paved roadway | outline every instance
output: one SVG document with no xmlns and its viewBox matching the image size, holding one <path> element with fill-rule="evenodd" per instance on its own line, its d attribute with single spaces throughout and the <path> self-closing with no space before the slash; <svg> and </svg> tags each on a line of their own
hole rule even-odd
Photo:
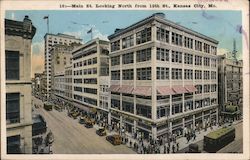
<svg viewBox="0 0 250 160">
<path fill-rule="evenodd" d="M 34 113 L 38 113 L 42 115 L 45 119 L 49 130 L 50 128 L 54 136 L 55 140 L 52 146 L 53 153 L 58 154 L 115 154 L 136 154 L 133 150 L 124 145 L 115 146 L 106 141 L 105 136 L 101 137 L 96 134 L 94 128 L 87 129 L 83 125 L 79 124 L 77 119 L 73 119 L 67 116 L 67 112 L 59 112 L 55 110 L 51 111 L 47 111 L 42 108 L 37 108 L 39 109 L 34 108 Z M 38 104 L 42 106 L 43 102 L 33 97 L 33 103 Z"/>
<path fill-rule="evenodd" d="M 239 123 L 234 126 L 236 131 L 236 133 L 235 140 L 230 143 L 218 151 L 217 153 L 243 153 L 243 131 L 242 122 Z M 199 150 L 200 150 L 204 153 L 206 152 L 204 151 L 203 150 L 203 140 L 199 141 L 195 144 L 198 144 L 199 148 Z M 179 151 L 181 153 L 186 153 L 184 152 L 188 151 L 188 147 L 185 148 Z"/>
</svg>

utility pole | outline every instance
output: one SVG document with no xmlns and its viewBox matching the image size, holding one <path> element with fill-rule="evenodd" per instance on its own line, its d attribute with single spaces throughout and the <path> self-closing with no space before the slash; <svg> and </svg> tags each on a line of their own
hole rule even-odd
<svg viewBox="0 0 250 160">
<path fill-rule="evenodd" d="M 236 54 L 237 53 L 236 46 L 236 40 L 234 38 L 233 43 L 233 48 L 232 55 L 235 61 L 236 59 L 237 61 Z"/>
</svg>

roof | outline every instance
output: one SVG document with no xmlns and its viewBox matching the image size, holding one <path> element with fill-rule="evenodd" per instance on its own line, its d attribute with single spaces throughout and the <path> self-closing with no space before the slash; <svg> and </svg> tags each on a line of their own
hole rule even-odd
<svg viewBox="0 0 250 160">
<path fill-rule="evenodd" d="M 198 32 L 185 27 L 171 21 L 164 18 L 164 13 L 155 13 L 150 16 L 127 27 L 122 29 L 116 29 L 116 32 L 107 37 L 109 38 L 107 39 L 112 39 L 120 35 L 130 31 L 141 26 L 150 22 L 154 21 L 154 20 L 164 24 L 168 25 L 186 32 L 187 33 L 192 34 L 196 36 L 207 40 L 217 44 L 219 43 L 218 41 L 212 38 L 202 34 Z"/>
<path fill-rule="evenodd" d="M 71 39 L 73 39 L 81 41 L 83 40 L 72 35 L 65 34 L 61 33 L 54 34 L 50 33 L 47 33 L 43 36 L 46 37 L 48 35 L 59 37 Z"/>
<path fill-rule="evenodd" d="M 221 128 L 213 132 L 208 133 L 206 136 L 207 137 L 212 139 L 216 139 L 230 132 L 231 131 L 236 130 L 232 127 L 225 127 Z"/>
</svg>

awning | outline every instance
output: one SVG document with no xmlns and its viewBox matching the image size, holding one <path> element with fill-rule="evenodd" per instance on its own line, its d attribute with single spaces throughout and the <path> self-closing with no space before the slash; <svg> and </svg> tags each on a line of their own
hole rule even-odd
<svg viewBox="0 0 250 160">
<path fill-rule="evenodd" d="M 111 85 L 109 89 L 109 91 L 114 92 L 118 92 L 120 88 L 120 86 L 118 85 Z"/>
<path fill-rule="evenodd" d="M 175 94 L 175 93 L 172 88 L 164 86 L 157 86 L 157 93 L 159 93 L 161 95 L 168 95 Z"/>
<path fill-rule="evenodd" d="M 172 86 L 172 89 L 178 94 L 187 93 L 188 91 L 182 86 Z"/>
<path fill-rule="evenodd" d="M 152 92 L 151 93 L 152 90 L 150 86 L 139 86 L 135 88 L 132 93 L 136 95 L 151 96 Z"/>
<path fill-rule="evenodd" d="M 121 93 L 132 94 L 132 92 L 134 88 L 133 86 L 125 85 L 124 85 L 120 88 L 119 92 Z"/>
<path fill-rule="evenodd" d="M 194 87 L 196 86 L 191 85 L 187 85 L 186 87 L 185 85 L 185 89 L 189 91 L 187 92 L 194 92 L 198 90 Z"/>
</svg>

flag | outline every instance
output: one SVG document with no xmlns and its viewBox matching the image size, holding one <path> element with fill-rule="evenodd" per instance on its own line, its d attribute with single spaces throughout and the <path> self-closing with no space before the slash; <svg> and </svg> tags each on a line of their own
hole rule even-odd
<svg viewBox="0 0 250 160">
<path fill-rule="evenodd" d="M 92 33 L 92 27 L 87 33 L 87 34 Z"/>
<path fill-rule="evenodd" d="M 49 17 L 48 16 L 44 16 L 43 20 L 44 19 L 48 19 Z"/>
</svg>

